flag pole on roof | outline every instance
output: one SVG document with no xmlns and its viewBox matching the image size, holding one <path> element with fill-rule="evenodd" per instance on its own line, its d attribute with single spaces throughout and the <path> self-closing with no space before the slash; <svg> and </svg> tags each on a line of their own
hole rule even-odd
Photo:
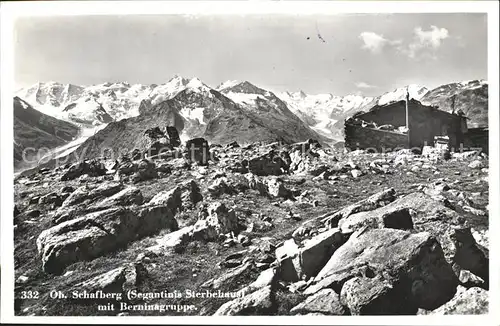
<svg viewBox="0 0 500 326">
<path fill-rule="evenodd" d="M 406 125 L 408 137 L 408 147 L 410 148 L 410 135 L 409 116 L 409 90 L 407 85 L 406 91 L 405 110 L 406 121 Z"/>
</svg>

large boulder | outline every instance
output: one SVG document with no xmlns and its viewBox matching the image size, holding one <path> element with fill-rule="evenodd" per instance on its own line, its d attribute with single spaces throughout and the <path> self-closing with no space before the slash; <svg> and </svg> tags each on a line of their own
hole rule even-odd
<svg viewBox="0 0 500 326">
<path fill-rule="evenodd" d="M 37 247 L 42 259 L 42 265 L 45 272 L 59 274 L 66 268 L 65 267 L 78 261 L 93 259 L 101 255 L 114 250 L 124 245 L 134 238 L 138 220 L 136 214 L 127 209 L 120 208 L 111 209 L 88 214 L 79 218 L 64 222 L 42 232 L 37 239 Z"/>
<path fill-rule="evenodd" d="M 405 293 L 399 293 L 399 288 L 389 281 L 379 276 L 373 278 L 365 277 L 354 277 L 345 282 L 341 290 L 340 299 L 342 304 L 348 308 L 351 315 L 402 315 L 415 314 L 417 309 L 414 305 L 410 304 L 405 300 L 400 299 Z"/>
<path fill-rule="evenodd" d="M 185 149 L 185 158 L 190 162 L 195 162 L 201 165 L 207 165 L 210 158 L 209 144 L 207 140 L 203 138 L 194 138 L 186 142 Z"/>
<path fill-rule="evenodd" d="M 91 190 L 88 194 L 92 196 L 83 200 L 75 205 L 61 207 L 52 214 L 52 220 L 55 225 L 81 216 L 93 212 L 114 207 L 140 205 L 143 203 L 143 197 L 141 191 L 135 187 L 128 187 L 115 193 L 109 197 L 102 196 L 116 190 L 116 185 L 122 185 L 120 184 L 110 184 L 111 189 L 105 187 L 101 189 L 94 189 L 95 193 L 93 195 Z M 89 187 L 83 187 L 76 191 L 75 192 L 78 196 L 72 199 L 77 200 L 80 195 L 85 193 L 85 189 Z"/>
<path fill-rule="evenodd" d="M 363 273 L 372 277 L 379 276 L 391 283 L 397 285 L 398 300 L 404 300 L 409 306 L 431 310 L 440 306 L 452 298 L 455 293 L 458 280 L 451 267 L 444 257 L 440 244 L 428 232 L 414 233 L 393 229 L 362 229 L 354 233 L 345 244 L 335 251 L 327 263 L 315 278 L 315 282 L 319 282 L 323 279 L 334 274 L 343 274 L 342 279 L 348 279 Z"/>
<path fill-rule="evenodd" d="M 44 271 L 56 274 L 61 273 L 67 266 L 79 261 L 92 259 L 117 249 L 140 237 L 154 233 L 166 226 L 177 227 L 169 208 L 145 208 L 136 212 L 123 208 L 111 208 L 82 216 L 59 224 L 42 232 L 37 239 L 37 247 L 41 257 Z"/>
<path fill-rule="evenodd" d="M 197 203 L 203 200 L 203 197 L 201 193 L 198 184 L 194 180 L 190 180 L 183 183 L 179 185 L 172 189 L 160 192 L 152 198 L 149 202 L 150 205 L 165 205 L 169 207 L 172 211 L 175 214 L 186 209 L 193 209 Z"/>
<path fill-rule="evenodd" d="M 459 227 L 463 226 L 464 220 L 458 213 L 448 207 L 446 203 L 440 200 L 437 200 L 421 192 L 413 192 L 381 207 L 372 211 L 366 211 L 362 213 L 355 214 L 343 219 L 343 230 L 345 231 L 350 228 L 356 229 L 365 224 L 380 227 L 385 227 L 401 229 L 407 229 L 412 228 L 419 232 L 428 232 L 439 241 L 444 252 L 446 258 L 450 261 L 453 254 L 453 245 L 450 239 L 449 234 L 453 228 Z"/>
<path fill-rule="evenodd" d="M 178 186 L 168 191 L 162 191 L 157 194 L 149 201 L 149 205 L 164 205 L 170 208 L 175 215 L 177 212 L 182 210 L 182 198 L 181 200 L 182 193 L 182 188 Z"/>
<path fill-rule="evenodd" d="M 291 150 L 294 151 L 300 151 L 305 154 L 311 150 L 314 149 L 318 149 L 323 147 L 321 145 L 318 140 L 312 139 L 305 140 L 307 141 L 292 144 L 291 146 Z"/>
<path fill-rule="evenodd" d="M 136 229 L 136 236 L 140 238 L 144 236 L 150 235 L 156 233 L 162 229 L 168 229 L 172 232 L 178 230 L 178 223 L 169 207 L 165 206 L 150 206 L 146 205 L 135 210 L 138 218 L 139 225 Z"/>
<path fill-rule="evenodd" d="M 62 203 L 62 207 L 67 207 L 79 204 L 89 204 L 113 195 L 124 189 L 124 185 L 122 183 L 114 182 L 105 182 L 97 186 L 95 185 L 85 185 L 78 188 L 68 196 L 64 202 Z"/>
<path fill-rule="evenodd" d="M 101 176 L 106 174 L 106 169 L 103 163 L 96 160 L 91 160 L 89 161 L 85 161 L 73 164 L 69 168 L 61 177 L 61 181 L 66 181 L 75 179 L 81 176 L 86 174 L 93 177 L 97 176 Z"/>
<path fill-rule="evenodd" d="M 280 175 L 288 172 L 290 164 L 282 153 L 281 155 L 276 151 L 271 149 L 270 151 L 262 155 L 257 156 L 252 158 L 248 161 L 248 168 L 249 172 L 259 176 Z"/>
</svg>

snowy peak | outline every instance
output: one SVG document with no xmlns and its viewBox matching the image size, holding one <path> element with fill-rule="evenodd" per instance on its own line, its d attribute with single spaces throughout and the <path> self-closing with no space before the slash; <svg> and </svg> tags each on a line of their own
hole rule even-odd
<svg viewBox="0 0 500 326">
<path fill-rule="evenodd" d="M 378 100 L 378 105 L 384 105 L 406 99 L 406 94 L 409 94 L 410 99 L 414 99 L 419 100 L 429 91 L 426 87 L 419 85 L 415 84 L 411 84 L 404 87 L 398 88 L 392 91 L 384 93 Z"/>
<path fill-rule="evenodd" d="M 294 97 L 298 98 L 302 98 L 303 99 L 307 97 L 307 94 L 305 93 L 301 90 L 300 91 L 294 94 Z"/>
<path fill-rule="evenodd" d="M 189 83 L 189 79 L 183 77 L 177 74 L 176 74 L 166 83 L 173 87 L 177 87 L 180 88 L 185 86 Z"/>
<path fill-rule="evenodd" d="M 45 105 L 58 106 L 67 101 L 68 98 L 77 98 L 82 92 L 84 88 L 70 84 L 63 84 L 51 81 L 43 83 L 41 82 L 35 84 L 31 87 L 20 90 L 14 94 L 35 105 Z"/>
<path fill-rule="evenodd" d="M 186 88 L 191 90 L 193 91 L 206 93 L 204 92 L 210 92 L 211 88 L 202 82 L 199 78 L 195 77 L 194 77 L 187 83 Z"/>
<path fill-rule="evenodd" d="M 256 94 L 266 96 L 270 96 L 270 92 L 260 88 L 247 81 L 243 81 L 231 86 L 232 87 L 227 87 L 221 91 L 224 93 L 228 93 L 231 92 L 235 93 L 252 94 Z"/>
<path fill-rule="evenodd" d="M 328 138 L 334 138 L 334 129 L 332 126 L 340 119 L 342 115 L 351 110 L 356 110 L 367 105 L 373 101 L 373 97 L 365 97 L 357 95 L 337 96 L 330 94 L 319 94 L 311 95 L 299 90 L 298 92 L 286 92 L 278 94 L 278 97 L 287 104 L 288 108 L 316 132 Z"/>
<path fill-rule="evenodd" d="M 164 101 L 170 99 L 174 97 L 181 92 L 185 90 L 189 90 L 189 92 L 204 93 L 210 93 L 211 88 L 205 84 L 198 78 L 187 79 L 178 75 L 174 75 L 167 83 L 156 86 L 147 96 L 152 106 Z"/>
<path fill-rule="evenodd" d="M 87 125 L 96 125 L 105 124 L 114 120 L 106 111 L 103 107 L 101 103 L 99 103 L 95 97 L 91 96 L 86 96 L 88 97 L 83 97 L 72 103 L 66 106 L 63 110 L 63 117 L 67 120 L 80 124 Z"/>
<path fill-rule="evenodd" d="M 469 128 L 480 127 L 488 127 L 488 81 L 481 79 L 458 82 L 442 85 L 427 92 L 421 100 L 424 104 L 437 106 L 442 110 L 449 112 L 453 112 L 462 111 L 468 119 L 467 123 Z"/>
</svg>

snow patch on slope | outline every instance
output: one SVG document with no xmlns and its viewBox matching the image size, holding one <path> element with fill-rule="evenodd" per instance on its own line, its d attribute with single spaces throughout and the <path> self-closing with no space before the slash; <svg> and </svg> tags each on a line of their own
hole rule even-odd
<svg viewBox="0 0 500 326">
<path fill-rule="evenodd" d="M 184 118 L 192 120 L 198 120 L 200 124 L 206 124 L 206 122 L 204 118 L 205 108 L 203 107 L 190 108 L 184 107 L 179 112 Z"/>
</svg>

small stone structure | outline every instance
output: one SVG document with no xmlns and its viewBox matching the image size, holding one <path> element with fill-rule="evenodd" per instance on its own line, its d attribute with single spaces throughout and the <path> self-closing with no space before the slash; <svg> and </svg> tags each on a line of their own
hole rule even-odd
<svg viewBox="0 0 500 326">
<path fill-rule="evenodd" d="M 415 99 L 403 100 L 383 105 L 376 105 L 367 112 L 360 112 L 345 120 L 345 146 L 351 150 L 372 148 L 377 151 L 392 151 L 404 148 L 422 148 L 427 145 L 435 145 L 435 136 L 448 136 L 450 149 L 458 149 L 464 142 L 464 135 L 467 131 L 466 118 L 462 115 L 441 111 L 437 107 L 424 105 Z"/>
</svg>

